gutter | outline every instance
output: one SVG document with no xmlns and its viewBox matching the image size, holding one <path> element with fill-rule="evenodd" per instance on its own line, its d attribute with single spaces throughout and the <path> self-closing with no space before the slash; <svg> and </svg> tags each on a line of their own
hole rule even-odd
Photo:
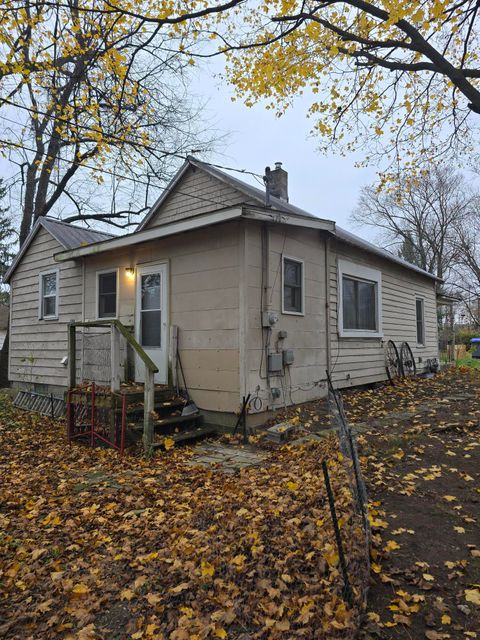
<svg viewBox="0 0 480 640">
<path fill-rule="evenodd" d="M 272 210 L 267 212 L 249 208 L 233 207 L 230 208 L 150 228 L 107 240 L 90 244 L 54 254 L 54 261 L 59 262 L 81 258 L 85 256 L 129 247 L 133 245 L 186 232 L 197 229 L 237 219 L 249 219 L 264 222 L 276 223 L 325 231 L 335 234 L 335 223 L 330 221 L 308 218 Z"/>
</svg>

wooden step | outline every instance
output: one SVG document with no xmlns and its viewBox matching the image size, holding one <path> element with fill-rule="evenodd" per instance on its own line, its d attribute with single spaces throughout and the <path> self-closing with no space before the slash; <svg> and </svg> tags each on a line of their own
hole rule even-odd
<svg viewBox="0 0 480 640">
<path fill-rule="evenodd" d="M 171 401 L 175 399 L 176 393 L 174 389 L 169 387 L 155 387 L 154 399 L 155 403 L 160 402 Z M 143 390 L 133 391 L 128 391 L 128 389 L 122 389 L 121 393 L 127 395 L 127 405 L 140 403 L 144 401 L 144 394 Z"/>
<path fill-rule="evenodd" d="M 166 411 L 175 411 L 183 409 L 186 403 L 186 401 L 182 399 L 174 399 L 171 400 L 160 402 L 155 403 L 154 408 L 155 412 Z M 138 414 L 143 414 L 144 409 L 143 402 L 135 406 L 131 406 L 127 405 L 127 417 Z M 121 408 L 116 410 L 121 412 Z"/>
<path fill-rule="evenodd" d="M 196 421 L 201 415 L 198 412 L 184 416 L 180 415 L 176 416 L 171 416 L 156 420 L 154 420 L 154 428 L 167 427 L 179 426 L 185 424 L 189 422 Z M 132 429 L 136 431 L 143 431 L 143 424 L 141 425 L 135 425 Z"/>
<path fill-rule="evenodd" d="M 181 424 L 195 420 L 200 416 L 199 411 L 194 413 L 190 414 L 183 416 L 184 415 L 175 416 L 171 416 L 164 418 L 159 419 L 154 421 L 154 426 L 159 427 L 177 425 Z"/>
<path fill-rule="evenodd" d="M 198 427 L 193 429 L 192 429 L 173 434 L 168 436 L 168 437 L 172 439 L 177 443 L 193 440 L 215 434 L 217 430 L 213 427 Z M 153 444 L 153 448 L 159 448 L 163 447 L 163 442 L 158 442 Z"/>
</svg>

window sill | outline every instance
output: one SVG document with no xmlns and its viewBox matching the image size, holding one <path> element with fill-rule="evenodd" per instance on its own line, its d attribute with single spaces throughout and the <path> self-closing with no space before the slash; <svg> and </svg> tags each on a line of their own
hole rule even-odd
<svg viewBox="0 0 480 640">
<path fill-rule="evenodd" d="M 46 316 L 39 318 L 39 320 L 44 321 L 58 321 L 58 316 Z"/>
<path fill-rule="evenodd" d="M 339 331 L 337 335 L 341 338 L 364 338 L 381 339 L 384 337 L 382 332 L 360 331 Z"/>
<path fill-rule="evenodd" d="M 305 315 L 305 313 L 303 312 L 299 312 L 284 310 L 282 310 L 282 315 L 290 315 L 304 317 Z"/>
</svg>

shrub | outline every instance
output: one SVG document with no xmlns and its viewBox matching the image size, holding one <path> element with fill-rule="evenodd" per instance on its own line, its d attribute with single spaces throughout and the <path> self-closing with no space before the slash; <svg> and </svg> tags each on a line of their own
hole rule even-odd
<svg viewBox="0 0 480 640">
<path fill-rule="evenodd" d="M 470 342 L 471 338 L 480 337 L 480 328 L 465 327 L 461 327 L 456 330 L 455 335 L 455 344 L 464 344 L 468 348 L 470 348 Z"/>
</svg>

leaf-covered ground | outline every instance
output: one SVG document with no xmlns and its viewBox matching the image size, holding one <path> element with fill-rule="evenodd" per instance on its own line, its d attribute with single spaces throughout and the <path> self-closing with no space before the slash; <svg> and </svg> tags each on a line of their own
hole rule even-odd
<svg viewBox="0 0 480 640">
<path fill-rule="evenodd" d="M 442 373 L 434 379 L 409 381 L 396 387 L 349 394 L 345 399 L 349 418 L 362 432 L 360 442 L 371 501 L 371 516 L 375 531 L 372 570 L 372 582 L 369 595 L 369 612 L 365 620 L 362 638 L 408 638 L 436 640 L 480 638 L 480 371 L 461 368 Z"/>
<path fill-rule="evenodd" d="M 14 411 L 5 399 L 0 405 L 0 639 L 161 639 L 230 638 L 240 640 L 259 638 L 350 638 L 358 625 L 358 606 L 348 611 L 341 598 L 341 581 L 320 466 L 321 459 L 328 457 L 357 606 L 361 599 L 365 547 L 358 521 L 353 518 L 344 462 L 339 459 L 334 438 L 308 448 L 288 447 L 264 449 L 265 463 L 232 476 L 191 466 L 191 449 L 176 449 L 158 456 L 152 464 L 130 454 L 121 459 L 113 452 L 66 445 L 60 425 L 30 414 Z M 373 530 L 372 569 L 367 612 L 363 617 L 362 638 L 438 640 L 480 638 L 480 371 L 464 368 L 444 372 L 432 380 L 411 380 L 397 386 L 345 394 L 348 417 L 360 432 L 359 443 L 371 501 L 370 514 Z M 293 411 L 296 422 L 312 428 L 326 426 L 325 406 L 312 402 Z"/>
<path fill-rule="evenodd" d="M 0 639 L 169 639 L 234 638 L 241 640 L 260 638 L 349 638 L 358 623 L 357 608 L 347 609 L 342 599 L 337 557 L 320 464 L 322 458 L 328 458 L 356 604 L 361 602 L 361 587 L 365 563 L 365 546 L 359 523 L 353 516 L 344 463 L 337 455 L 334 438 L 306 448 L 288 446 L 265 453 L 265 463 L 230 476 L 218 471 L 191 466 L 191 450 L 184 448 L 160 454 L 151 463 L 133 455 L 120 456 L 109 450 L 92 450 L 79 444 L 67 446 L 61 426 L 36 415 L 15 411 L 5 398 L 0 405 Z"/>
</svg>

